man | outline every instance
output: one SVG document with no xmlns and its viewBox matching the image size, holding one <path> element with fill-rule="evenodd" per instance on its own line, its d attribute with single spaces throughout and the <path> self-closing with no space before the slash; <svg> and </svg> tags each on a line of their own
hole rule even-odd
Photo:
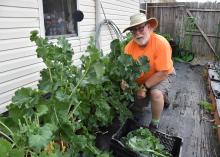
<svg viewBox="0 0 220 157">
<path fill-rule="evenodd" d="M 140 106 L 147 105 L 149 98 L 150 98 L 152 114 L 152 119 L 150 123 L 149 127 L 156 130 L 159 126 L 159 122 L 164 105 L 168 95 L 168 90 L 170 87 L 170 81 L 171 77 L 175 76 L 175 72 L 172 61 L 171 57 L 172 55 L 172 51 L 169 42 L 163 37 L 154 33 L 154 29 L 157 27 L 158 23 L 157 19 L 153 18 L 147 19 L 145 14 L 141 13 L 138 13 L 130 17 L 130 26 L 126 28 L 123 32 L 130 30 L 133 36 L 132 40 L 126 45 L 125 49 L 125 53 L 130 54 L 135 60 L 142 56 L 147 56 L 149 60 L 150 69 L 147 73 L 143 74 L 139 77 L 137 81 L 140 87 L 136 94 L 134 106 Z"/>
</svg>

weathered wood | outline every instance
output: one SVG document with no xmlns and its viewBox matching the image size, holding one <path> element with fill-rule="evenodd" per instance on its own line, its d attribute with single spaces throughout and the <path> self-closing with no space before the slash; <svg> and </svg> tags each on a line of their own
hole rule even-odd
<svg viewBox="0 0 220 157">
<path fill-rule="evenodd" d="M 183 5 L 176 5 L 174 6 L 147 6 L 150 8 L 173 8 L 182 7 L 186 7 Z"/>
<path fill-rule="evenodd" d="M 172 85 L 169 95 L 171 104 L 168 109 L 163 110 L 159 130 L 166 133 L 176 136 L 183 137 L 183 142 L 182 153 L 181 157 L 220 157 L 220 145 L 218 144 L 217 135 L 213 128 L 214 125 L 211 121 L 213 117 L 205 112 L 198 104 L 202 101 L 207 101 L 207 97 L 206 82 L 202 76 L 204 71 L 204 67 L 198 66 L 193 66 L 189 64 L 177 63 L 175 66 L 177 76 L 175 81 Z M 149 109 L 144 113 L 139 114 L 142 118 L 144 124 L 148 125 L 151 119 L 151 115 L 150 104 Z"/>
<path fill-rule="evenodd" d="M 187 32 L 184 34 L 189 35 L 198 36 L 202 36 L 202 34 L 200 33 L 191 33 Z M 208 38 L 209 37 L 220 38 L 220 36 L 212 34 L 206 34 Z"/>
<path fill-rule="evenodd" d="M 201 33 L 208 44 L 209 46 L 212 50 L 216 57 L 217 56 L 218 56 L 216 53 L 214 48 L 209 40 L 207 36 L 202 29 L 198 24 L 196 21 L 195 24 Z M 193 18 L 193 16 L 189 10 L 187 8 L 186 11 L 188 15 L 189 16 Z"/>
<path fill-rule="evenodd" d="M 220 12 L 220 10 L 218 9 L 188 9 L 189 11 L 193 11 L 206 12 Z"/>
<path fill-rule="evenodd" d="M 163 34 L 170 34 L 174 40 L 179 41 L 183 46 L 183 42 L 190 34 L 192 37 L 192 51 L 198 56 L 203 56 L 214 57 L 213 49 L 216 53 L 220 55 L 220 46 L 216 46 L 220 41 L 215 39 L 219 39 L 217 34 L 218 30 L 218 24 L 220 20 L 220 3 L 209 2 L 201 3 L 196 2 L 184 3 L 177 2 L 175 3 L 147 3 L 147 9 L 148 17 L 154 17 L 158 18 L 159 24 L 157 31 Z M 186 31 L 187 23 L 187 17 L 189 17 L 187 14 L 186 9 L 189 9 L 195 20 L 202 30 L 207 34 L 207 38 L 205 38 L 200 33 L 198 29 L 192 30 L 189 32 Z M 171 14 L 168 18 L 167 14 Z M 205 40 L 209 39 L 209 43 Z M 203 43 L 207 42 L 207 44 Z"/>
</svg>

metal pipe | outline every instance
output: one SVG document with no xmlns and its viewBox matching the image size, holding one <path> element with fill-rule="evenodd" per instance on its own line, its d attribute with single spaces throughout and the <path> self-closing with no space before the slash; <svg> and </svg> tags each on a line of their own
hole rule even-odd
<svg viewBox="0 0 220 157">
<path fill-rule="evenodd" d="M 101 18 L 101 7 L 100 0 L 95 0 L 95 29 L 97 33 L 98 30 L 96 29 L 98 29 L 100 24 Z M 100 42 L 96 40 L 95 43 L 96 41 L 96 45 L 100 45 L 99 44 L 98 42 Z"/>
</svg>

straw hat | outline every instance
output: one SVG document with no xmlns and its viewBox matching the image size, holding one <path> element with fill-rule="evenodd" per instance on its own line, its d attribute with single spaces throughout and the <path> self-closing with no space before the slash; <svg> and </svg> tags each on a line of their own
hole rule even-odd
<svg viewBox="0 0 220 157">
<path fill-rule="evenodd" d="M 147 19 L 145 14 L 141 13 L 139 13 L 132 15 L 130 18 L 130 26 L 125 29 L 124 29 L 123 33 L 128 30 L 129 30 L 133 27 L 146 22 L 150 24 L 150 25 L 154 30 L 158 25 L 158 20 L 155 18 L 151 18 Z"/>
</svg>

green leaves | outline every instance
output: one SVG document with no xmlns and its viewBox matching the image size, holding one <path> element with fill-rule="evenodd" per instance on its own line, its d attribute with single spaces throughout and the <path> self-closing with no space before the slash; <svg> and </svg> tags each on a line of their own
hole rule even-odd
<svg viewBox="0 0 220 157">
<path fill-rule="evenodd" d="M 129 67 L 131 64 L 132 66 L 133 61 L 132 57 L 126 54 L 122 54 L 118 57 L 118 61 L 122 64 L 124 64 L 124 66 Z"/>
<path fill-rule="evenodd" d="M 22 150 L 18 149 L 11 149 L 9 152 L 9 157 L 16 157 L 14 156 L 19 157 L 24 157 L 25 153 L 24 150 L 20 149 Z"/>
<path fill-rule="evenodd" d="M 111 42 L 111 51 L 112 51 L 109 55 L 110 60 L 113 63 L 108 65 L 111 66 L 107 68 L 112 69 L 113 69 L 113 72 L 110 72 L 110 78 L 112 74 L 113 76 L 114 74 L 113 78 L 114 78 L 121 81 L 123 78 L 127 83 L 133 82 L 142 74 L 140 73 L 146 72 L 149 70 L 149 66 L 147 57 L 145 56 L 142 57 L 137 60 L 138 61 L 133 60 L 131 56 L 126 54 L 122 51 L 123 44 L 118 40 L 117 39 Z"/>
<path fill-rule="evenodd" d="M 149 64 L 147 63 L 149 62 L 148 58 L 142 56 L 142 57 L 139 58 L 138 62 L 140 63 L 140 67 L 142 72 L 147 72 L 150 68 Z"/>
<path fill-rule="evenodd" d="M 9 111 L 9 117 L 10 117 L 15 121 L 13 122 L 18 123 L 19 118 L 20 120 L 24 118 L 22 117 L 25 115 L 29 117 L 32 117 L 35 113 L 36 107 L 39 103 L 40 99 L 40 92 L 37 91 L 30 88 L 21 88 L 15 92 L 15 96 L 12 98 L 12 102 L 8 107 Z"/>
<path fill-rule="evenodd" d="M 16 91 L 15 95 L 12 99 L 12 102 L 15 106 L 16 104 L 19 108 L 24 107 L 28 108 L 28 107 L 38 103 L 38 97 L 35 97 L 38 95 L 37 91 L 34 90 L 30 88 L 23 88 L 19 89 L 18 91 Z"/>
<path fill-rule="evenodd" d="M 19 157 L 24 157 L 24 151 L 22 150 L 16 149 L 12 149 L 12 144 L 6 140 L 2 138 L 0 138 L 0 147 L 1 145 L 0 150 L 0 157 L 16 157 L 14 156 Z"/>
<path fill-rule="evenodd" d="M 58 90 L 56 93 L 55 97 L 61 102 L 69 101 L 67 100 L 69 99 L 68 95 L 65 95 L 67 94 L 63 91 L 62 90 Z"/>
<path fill-rule="evenodd" d="M 37 115 L 40 116 L 47 114 L 49 109 L 48 108 L 46 105 L 39 105 L 36 107 L 37 111 Z"/>
<path fill-rule="evenodd" d="M 139 153 L 144 154 L 150 157 L 152 156 L 153 157 L 155 156 L 160 157 L 171 157 L 172 155 L 168 153 L 165 149 L 165 147 L 161 144 L 160 143 L 159 139 L 154 136 L 148 129 L 144 128 L 139 128 L 139 129 L 129 132 L 126 137 L 122 137 L 121 141 L 125 144 L 125 146 L 134 151 Z"/>
<path fill-rule="evenodd" d="M 109 60 L 109 64 L 107 64 L 107 69 L 106 67 L 107 74 L 109 78 L 114 84 L 118 84 L 119 85 L 122 80 L 126 81 L 129 86 L 124 93 L 120 92 L 118 97 L 121 102 L 121 104 L 127 104 L 134 101 L 133 96 L 138 87 L 137 83 L 135 81 L 139 78 L 141 74 L 146 72 L 149 70 L 149 66 L 147 57 L 145 56 L 142 57 L 137 60 L 134 60 L 130 55 L 126 54 L 125 54 L 123 50 L 125 45 L 127 42 L 126 40 L 122 42 L 116 39 L 111 42 L 111 52 L 108 56 Z"/>
<path fill-rule="evenodd" d="M 44 126 L 39 128 L 35 131 L 37 133 L 31 134 L 30 133 L 29 138 L 28 142 L 31 148 L 32 147 L 38 149 L 40 149 L 47 145 L 51 140 L 52 139 L 53 131 L 55 130 L 54 126 L 53 126 L 50 124 L 45 124 Z"/>
<path fill-rule="evenodd" d="M 9 142 L 6 140 L 2 138 L 0 138 L 0 147 L 1 145 L 0 150 L 0 156 L 4 157 L 8 156 L 8 152 L 10 151 L 12 147 L 10 143 L 11 142 Z"/>
<path fill-rule="evenodd" d="M 110 45 L 111 51 L 112 54 L 110 55 L 114 56 L 111 58 L 117 59 L 117 57 L 121 55 L 122 53 L 123 55 L 123 48 L 121 42 L 117 39 L 116 39 L 112 41 Z"/>
<path fill-rule="evenodd" d="M 132 57 L 124 53 L 123 49 L 127 40 L 123 42 L 116 40 L 112 41 L 111 46 L 112 51 L 110 54 L 103 56 L 102 52 L 96 48 L 93 37 L 91 40 L 84 56 L 81 57 L 82 67 L 77 67 L 72 64 L 72 59 L 73 51 L 71 46 L 65 38 L 59 38 L 56 44 L 48 42 L 48 39 L 41 38 L 35 30 L 31 35 L 30 39 L 36 43 L 37 47 L 37 56 L 42 58 L 46 66 L 41 72 L 41 79 L 38 85 L 38 90 L 34 90 L 30 88 L 20 88 L 15 94 L 9 107 L 9 116 L 3 119 L 7 125 L 14 133 L 4 128 L 5 136 L 7 139 L 14 138 L 11 140 L 15 145 L 13 148 L 9 142 L 4 140 L 0 141 L 5 147 L 0 147 L 0 154 L 8 152 L 5 157 L 10 156 L 10 153 L 17 157 L 33 155 L 35 157 L 78 156 L 80 152 L 82 156 L 87 156 L 108 157 L 112 154 L 98 150 L 95 146 L 95 132 L 103 126 L 111 124 L 116 115 L 119 115 L 120 120 L 123 121 L 132 114 L 127 107 L 128 103 L 133 101 L 133 94 L 137 86 L 135 80 L 143 72 L 148 71 L 148 63 L 145 57 L 137 61 L 133 60 Z M 54 150 L 44 150 L 55 141 L 63 141 L 66 145 L 66 150 L 62 151 L 60 144 L 53 144 Z M 123 78 L 129 84 L 129 88 L 123 93 L 120 88 L 120 82 Z"/>
<path fill-rule="evenodd" d="M 104 64 L 100 63 L 96 63 L 95 62 L 94 67 L 96 74 L 97 78 L 99 79 L 103 76 L 105 72 L 105 68 Z"/>
<path fill-rule="evenodd" d="M 202 107 L 200 108 L 203 108 L 206 112 L 211 113 L 212 109 L 212 104 L 206 101 L 202 101 L 198 104 Z"/>
</svg>

